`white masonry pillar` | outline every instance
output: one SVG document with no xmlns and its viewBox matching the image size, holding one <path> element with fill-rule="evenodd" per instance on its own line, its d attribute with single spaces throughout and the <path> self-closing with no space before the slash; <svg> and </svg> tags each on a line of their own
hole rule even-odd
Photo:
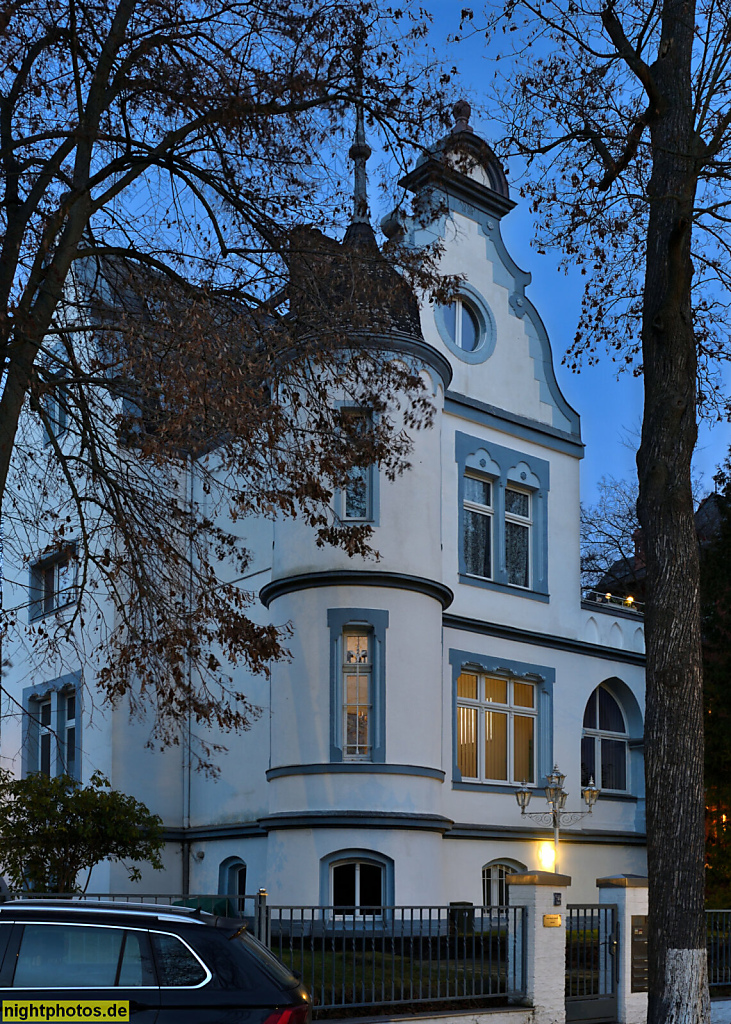
<svg viewBox="0 0 731 1024">
<path fill-rule="evenodd" d="M 508 875 L 506 879 L 509 886 L 509 904 L 514 907 L 525 907 L 524 942 L 525 962 L 523 966 L 525 973 L 526 1002 L 534 1007 L 534 1024 L 565 1024 L 565 979 L 566 945 L 565 917 L 568 888 L 572 882 L 569 876 L 543 871 Z"/>
<path fill-rule="evenodd" d="M 616 904 L 619 924 L 619 947 L 617 953 L 619 959 L 618 982 L 618 1024 L 645 1024 L 647 1017 L 647 1002 L 646 965 L 637 960 L 633 978 L 632 963 L 632 946 L 634 937 L 636 953 L 646 955 L 646 926 L 648 910 L 648 881 L 646 877 L 628 874 L 599 878 L 596 883 L 599 889 L 599 902 L 603 904 Z"/>
</svg>

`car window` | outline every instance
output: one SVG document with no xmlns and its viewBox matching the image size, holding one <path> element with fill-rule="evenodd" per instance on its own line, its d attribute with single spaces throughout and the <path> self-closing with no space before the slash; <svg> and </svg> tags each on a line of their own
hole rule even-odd
<svg viewBox="0 0 731 1024">
<path fill-rule="evenodd" d="M 143 933 L 116 928 L 81 925 L 44 923 L 25 925 L 19 948 L 13 983 L 14 988 L 87 988 L 138 987 L 151 984 L 151 966 L 142 945 Z"/>
<path fill-rule="evenodd" d="M 146 937 L 141 932 L 127 931 L 125 935 L 121 959 L 118 970 L 118 977 L 117 986 L 122 987 L 138 987 L 149 986 L 151 982 L 152 967 L 147 948 Z"/>
<path fill-rule="evenodd" d="M 176 935 L 165 933 L 152 932 L 151 936 L 155 950 L 155 957 L 157 965 L 159 982 L 162 987 L 197 987 L 210 980 L 211 974 L 187 945 Z"/>
</svg>

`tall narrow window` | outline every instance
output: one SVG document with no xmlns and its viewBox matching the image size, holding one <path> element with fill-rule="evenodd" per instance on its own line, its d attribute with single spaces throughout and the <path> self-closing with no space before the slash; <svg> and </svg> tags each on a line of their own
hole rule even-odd
<svg viewBox="0 0 731 1024">
<path fill-rule="evenodd" d="M 348 520 L 368 520 L 372 518 L 373 508 L 372 466 L 351 466 L 343 493 L 343 519 Z M 368 410 L 344 408 L 341 413 L 344 429 L 349 436 L 359 437 L 369 428 L 371 415 Z"/>
<path fill-rule="evenodd" d="M 533 683 L 463 671 L 457 679 L 457 764 L 463 780 L 488 781 L 514 783 L 535 781 L 536 690 Z"/>
<path fill-rule="evenodd" d="M 492 495 L 493 487 L 491 481 L 466 473 L 464 480 L 464 500 L 463 537 L 466 573 L 488 579 L 492 579 L 493 513 Z"/>
<path fill-rule="evenodd" d="M 75 777 L 76 773 L 76 693 L 60 695 L 65 707 L 65 717 L 63 745 L 64 749 L 64 770 L 66 774 Z"/>
<path fill-rule="evenodd" d="M 39 751 L 38 766 L 40 773 L 49 777 L 51 776 L 51 751 L 52 745 L 51 722 L 51 698 L 39 702 L 38 708 L 38 719 L 40 724 L 39 737 Z"/>
<path fill-rule="evenodd" d="M 600 685 L 591 694 L 584 713 L 581 747 L 581 768 L 582 786 L 587 785 L 592 778 L 602 791 L 627 791 L 628 732 L 622 710 L 618 702 L 605 686 Z"/>
<path fill-rule="evenodd" d="M 530 588 L 531 512 L 531 497 L 529 493 L 508 487 L 505 492 L 505 550 L 507 579 L 508 585 Z"/>
<path fill-rule="evenodd" d="M 366 630 L 347 629 L 343 635 L 343 651 L 344 657 L 342 669 L 343 675 L 343 757 L 348 760 L 370 760 L 372 751 L 371 727 L 372 717 L 372 635 Z"/>
<path fill-rule="evenodd" d="M 32 566 L 30 577 L 31 600 L 30 605 L 30 615 L 32 619 L 41 618 L 54 612 L 73 601 L 75 584 L 74 575 L 73 548 L 68 548 L 60 552 L 45 558 Z"/>
</svg>

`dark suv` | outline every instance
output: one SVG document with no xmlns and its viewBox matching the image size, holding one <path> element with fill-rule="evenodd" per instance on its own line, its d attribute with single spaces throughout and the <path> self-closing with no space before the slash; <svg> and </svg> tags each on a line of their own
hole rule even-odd
<svg viewBox="0 0 731 1024">
<path fill-rule="evenodd" d="M 219 917 L 196 910 L 146 905 L 57 900 L 21 900 L 0 905 L 0 1003 L 14 1004 L 28 1000 L 50 1003 L 73 1000 L 89 1007 L 96 1001 L 129 1001 L 129 1018 L 141 1024 L 311 1024 L 310 998 L 298 979 L 262 944 L 247 933 L 244 921 Z M 14 1019 L 10 1005 L 0 1019 Z M 93 1015 L 82 1011 L 78 1019 Z"/>
</svg>

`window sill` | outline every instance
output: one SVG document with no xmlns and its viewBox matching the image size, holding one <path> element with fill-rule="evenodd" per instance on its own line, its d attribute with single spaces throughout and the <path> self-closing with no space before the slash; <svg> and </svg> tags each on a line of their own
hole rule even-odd
<svg viewBox="0 0 731 1024">
<path fill-rule="evenodd" d="M 604 801 L 631 802 L 634 803 L 638 802 L 640 798 L 638 796 L 627 793 L 600 792 L 597 800 Z"/>
<path fill-rule="evenodd" d="M 58 606 L 52 610 L 48 611 L 31 612 L 29 616 L 29 622 L 34 623 L 39 622 L 60 614 L 66 611 L 74 605 L 77 598 L 73 597 Z"/>
<path fill-rule="evenodd" d="M 522 588 L 463 573 L 459 573 L 459 582 L 467 585 L 474 586 L 495 591 L 506 594 L 538 601 L 544 603 L 548 603 L 550 599 L 547 593 Z"/>
<path fill-rule="evenodd" d="M 452 784 L 452 789 L 467 791 L 499 793 L 515 795 L 516 791 L 520 787 L 520 783 L 481 782 L 482 781 L 466 781 L 453 779 Z M 540 792 L 540 785 L 535 787 L 535 792 Z"/>
</svg>

